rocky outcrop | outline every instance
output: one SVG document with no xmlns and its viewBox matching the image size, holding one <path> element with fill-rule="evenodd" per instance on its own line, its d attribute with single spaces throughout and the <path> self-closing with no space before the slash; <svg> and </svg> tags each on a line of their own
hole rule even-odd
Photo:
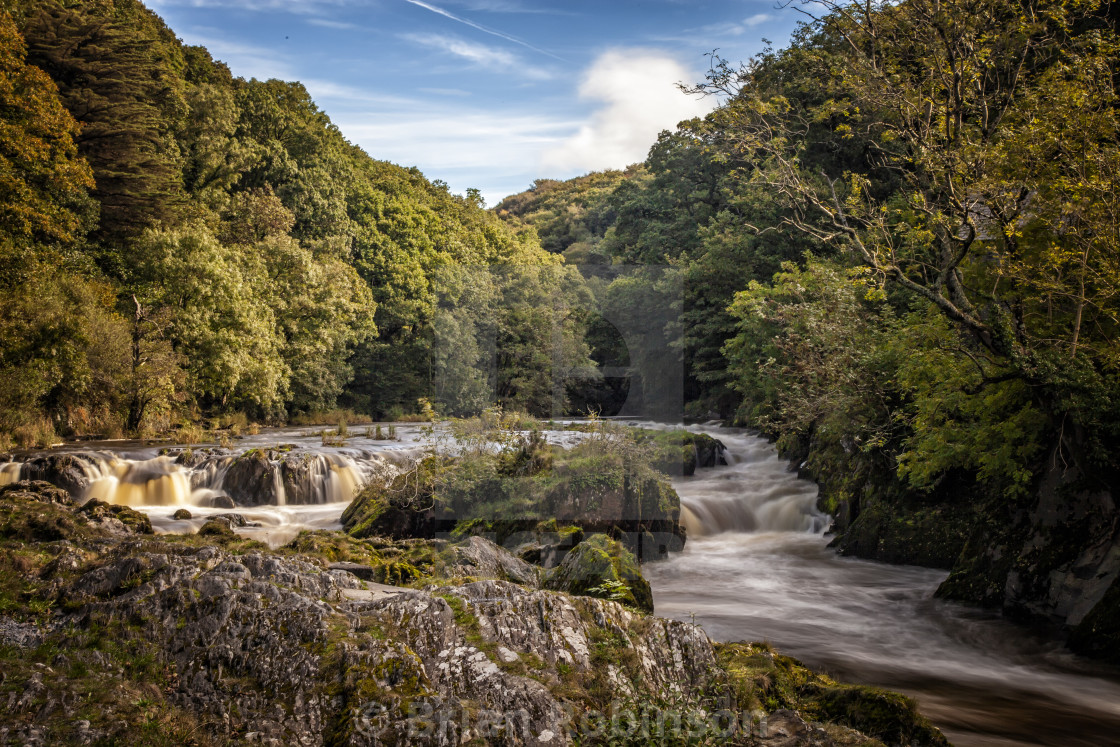
<svg viewBox="0 0 1120 747">
<path fill-rule="evenodd" d="M 1014 499 L 964 473 L 949 474 L 928 494 L 905 489 L 887 466 L 851 458 L 850 469 L 821 472 L 812 468 L 814 459 L 810 451 L 808 475 L 820 481 L 820 507 L 834 515 L 835 545 L 842 553 L 889 562 L 948 568 L 951 573 L 936 593 L 940 597 L 998 609 L 1013 618 L 1040 621 L 1064 631 L 1072 648 L 1080 653 L 1120 663 L 1120 511 L 1115 498 L 1120 481 L 1112 474 L 1083 472 L 1075 463 L 1064 463 L 1055 451 L 1030 491 Z"/>
<path fill-rule="evenodd" d="M 256 553 L 234 556 L 211 546 L 187 553 L 140 553 L 121 558 L 81 575 L 65 592 L 66 605 L 80 610 L 56 624 L 63 634 L 109 619 L 138 621 L 138 634 L 157 645 L 159 656 L 174 673 L 165 696 L 175 708 L 195 715 L 211 738 L 277 744 L 457 744 L 558 745 L 636 735 L 642 723 L 681 739 L 687 732 L 730 744 L 804 744 L 803 735 L 814 734 L 818 744 L 877 744 L 847 729 L 839 741 L 792 710 L 775 714 L 773 728 L 761 723 L 765 712 L 745 713 L 725 694 L 737 686 L 721 666 L 712 645 L 699 627 L 638 614 L 610 601 L 575 597 L 494 580 L 425 589 L 362 589 L 358 578 L 341 571 L 326 571 L 307 560 Z M 38 727 L 49 740 L 70 741 L 84 728 L 116 741 L 133 741 L 121 724 L 26 718 L 34 712 L 18 704 L 6 718 L 9 736 L 19 738 Z M 43 674 L 15 685 L 45 690 L 58 686 Z"/>
<path fill-rule="evenodd" d="M 629 471 L 611 456 L 595 455 L 553 464 L 532 475 L 512 474 L 465 467 L 451 458 L 429 457 L 387 483 L 374 482 L 362 490 L 341 516 L 345 530 L 355 537 L 429 538 L 480 534 L 511 550 L 538 542 L 542 556 L 550 549 L 546 545 L 557 545 L 556 563 L 571 546 L 559 547 L 563 539 L 540 537 L 544 524 L 587 533 L 608 533 L 626 545 L 643 562 L 667 557 L 669 553 L 683 549 L 686 534 L 680 520 L 680 500 L 666 477 L 651 469 Z M 447 475 L 456 473 L 465 477 L 448 488 Z"/>
<path fill-rule="evenodd" d="M 38 480 L 48 482 L 65 490 L 75 497 L 81 497 L 91 483 L 91 464 L 79 454 L 62 453 L 37 456 L 26 461 L 22 467 L 20 477 L 24 480 Z"/>
<path fill-rule="evenodd" d="M 657 451 L 654 461 L 655 467 L 667 474 L 689 476 L 693 475 L 696 469 L 727 465 L 725 445 L 719 440 L 707 434 L 681 430 L 671 431 L 643 431 L 639 437 L 651 441 Z"/>
<path fill-rule="evenodd" d="M 592 596 L 614 600 L 647 612 L 653 612 L 652 591 L 633 555 L 619 543 L 601 534 L 596 534 L 581 542 L 565 557 L 564 561 L 547 575 L 543 584 L 545 588 L 563 591 L 580 596 Z"/>
<path fill-rule="evenodd" d="M 841 722 L 863 717 L 876 695 L 867 693 L 835 707 L 841 721 L 822 723 L 809 701 L 769 702 L 765 683 L 778 683 L 782 693 L 793 692 L 778 669 L 808 682 L 811 675 L 772 656 L 761 675 L 747 655 L 726 656 L 696 626 L 653 617 L 609 600 L 534 588 L 536 570 L 479 536 L 457 544 L 358 540 L 339 533 L 306 533 L 290 546 L 275 552 L 231 534 L 226 521 L 209 522 L 225 530 L 214 535 L 116 536 L 71 507 L 50 501 L 53 488 L 29 483 L 0 497 L 0 579 L 20 578 L 18 595 L 7 595 L 0 621 L 0 742 L 24 744 L 141 744 L 226 743 L 322 745 L 560 745 L 578 743 L 709 743 L 755 745 L 881 745 Z M 427 573 L 407 588 L 362 581 L 338 562 L 374 569 L 391 563 L 423 565 Z M 874 711 L 882 733 L 899 733 L 915 746 L 943 744 L 894 717 L 907 709 L 907 700 L 895 695 Z M 58 528 L 62 516 L 71 516 L 70 538 L 41 537 L 23 527 Z M 314 550 L 351 558 L 330 563 Z M 602 536 L 583 540 L 591 548 L 607 541 Z"/>
</svg>

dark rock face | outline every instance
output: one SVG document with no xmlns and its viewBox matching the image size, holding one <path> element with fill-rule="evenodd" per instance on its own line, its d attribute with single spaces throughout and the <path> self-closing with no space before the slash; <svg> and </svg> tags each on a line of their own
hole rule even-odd
<svg viewBox="0 0 1120 747">
<path fill-rule="evenodd" d="M 1041 620 L 1067 630 L 1070 646 L 1080 653 L 1120 663 L 1120 571 L 1120 513 L 1111 476 L 1085 474 L 1075 466 L 1062 464 L 1055 456 L 1048 463 L 1037 486 L 1027 495 L 1015 501 L 963 474 L 948 475 L 931 494 L 915 494 L 901 486 L 890 471 L 863 466 L 841 475 L 822 475 L 820 507 L 834 514 L 835 544 L 843 553 L 890 562 L 918 564 L 952 570 L 937 592 L 939 597 L 995 608 L 1014 618 Z"/>
<path fill-rule="evenodd" d="M 33 458 L 24 463 L 21 473 L 21 479 L 46 481 L 69 492 L 72 496 L 81 497 L 92 482 L 87 474 L 90 464 L 79 455 L 71 454 L 51 454 Z"/>
</svg>

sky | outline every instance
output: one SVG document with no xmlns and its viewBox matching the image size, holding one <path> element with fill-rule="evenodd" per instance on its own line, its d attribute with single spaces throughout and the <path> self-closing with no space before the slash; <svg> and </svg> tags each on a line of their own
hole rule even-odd
<svg viewBox="0 0 1120 747">
<path fill-rule="evenodd" d="M 186 43 L 204 45 L 238 77 L 300 81 L 346 137 L 377 159 L 420 168 L 428 178 L 445 181 L 456 194 L 477 187 L 490 207 L 507 195 L 528 189 L 536 178 L 562 179 L 642 161 L 660 131 L 711 110 L 714 100 L 682 94 L 676 84 L 702 81 L 711 50 L 736 63 L 762 50 L 767 39 L 782 48 L 801 15 L 770 0 L 450 0 L 146 0 Z"/>
</svg>

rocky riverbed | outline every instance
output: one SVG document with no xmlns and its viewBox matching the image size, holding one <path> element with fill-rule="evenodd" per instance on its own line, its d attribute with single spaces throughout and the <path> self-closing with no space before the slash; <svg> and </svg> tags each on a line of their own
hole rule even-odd
<svg viewBox="0 0 1120 747">
<path fill-rule="evenodd" d="M 600 542 L 619 561 L 597 566 L 597 586 L 580 575 L 580 556 L 602 557 L 601 546 L 571 552 L 552 569 L 528 562 L 478 536 L 457 542 L 350 537 L 340 532 L 307 532 L 277 550 L 233 533 L 231 518 L 210 520 L 197 535 L 153 535 L 144 516 L 124 506 L 76 505 L 66 490 L 26 480 L 0 489 L 0 744 L 527 744 L 612 743 L 819 745 L 947 744 L 906 698 L 883 690 L 836 683 L 759 644 L 713 644 L 698 626 L 645 614 L 631 592 L 641 581 L 625 575 L 627 549 L 594 533 L 582 542 Z"/>
</svg>

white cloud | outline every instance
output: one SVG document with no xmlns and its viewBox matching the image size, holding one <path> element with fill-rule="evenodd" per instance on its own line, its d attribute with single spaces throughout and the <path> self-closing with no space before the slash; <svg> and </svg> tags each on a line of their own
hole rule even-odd
<svg viewBox="0 0 1120 747">
<path fill-rule="evenodd" d="M 525 189 L 539 174 L 534 171 L 541 153 L 578 127 L 580 123 L 569 118 L 544 114 L 527 115 L 516 111 L 486 110 L 464 106 L 449 107 L 443 102 L 418 102 L 413 106 L 373 112 L 349 112 L 331 116 L 345 136 L 375 158 L 409 166 L 418 166 L 429 178 L 441 178 L 449 182 L 453 190 L 461 192 L 468 187 L 479 187 L 488 204 L 494 204 L 507 195 Z"/>
<path fill-rule="evenodd" d="M 551 74 L 546 70 L 526 64 L 516 55 L 506 50 L 453 37 L 436 34 L 403 34 L 402 38 L 429 48 L 433 48 L 456 56 L 484 69 L 505 73 L 515 73 L 533 79 L 542 80 L 550 78 Z"/>
<path fill-rule="evenodd" d="M 186 43 L 205 46 L 214 58 L 227 64 L 235 76 L 264 80 L 275 78 L 286 80 L 293 80 L 297 77 L 295 71 L 285 59 L 281 50 L 227 40 L 209 35 L 210 29 L 193 29 L 183 34 L 183 39 Z"/>
<path fill-rule="evenodd" d="M 618 168 L 643 160 L 661 130 L 672 128 L 680 121 L 705 114 L 712 108 L 714 102 L 685 95 L 675 86 L 679 82 L 690 82 L 698 77 L 670 56 L 656 51 L 619 49 L 602 54 L 586 72 L 579 90 L 581 98 L 603 103 L 580 128 L 578 132 L 544 153 L 542 166 L 567 171 Z"/>
<path fill-rule="evenodd" d="M 309 18 L 306 22 L 311 25 L 337 30 L 361 30 L 361 27 L 353 23 L 322 18 Z"/>
</svg>

